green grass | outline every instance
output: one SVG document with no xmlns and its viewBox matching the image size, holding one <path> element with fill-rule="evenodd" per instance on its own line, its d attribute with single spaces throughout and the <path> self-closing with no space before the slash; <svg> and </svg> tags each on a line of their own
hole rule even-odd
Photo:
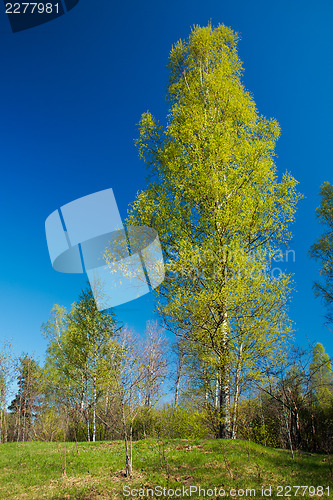
<svg viewBox="0 0 333 500">
<path fill-rule="evenodd" d="M 322 496 L 317 494 L 311 495 L 302 488 L 295 497 L 296 489 L 291 489 L 290 497 L 284 496 L 289 490 L 283 490 L 280 497 L 276 496 L 277 486 L 330 486 L 330 496 L 333 497 L 333 460 L 330 456 L 301 453 L 296 454 L 294 462 L 288 451 L 269 448 L 239 440 L 229 441 L 209 440 L 143 440 L 133 444 L 133 481 L 124 477 L 124 442 L 78 443 L 78 454 L 74 443 L 9 443 L 0 445 L 0 500 L 13 499 L 118 499 L 135 497 L 123 495 L 123 486 L 133 489 L 163 487 L 167 489 L 184 488 L 189 493 L 192 485 L 192 497 L 181 494 L 177 497 L 171 495 L 153 497 L 156 498 L 223 498 L 214 494 L 205 497 L 195 492 L 194 487 L 224 489 L 229 498 L 250 498 L 250 491 L 246 497 L 246 489 L 255 489 L 255 498 L 329 498 L 326 490 Z M 272 496 L 262 496 L 262 488 L 272 487 Z M 236 494 L 239 489 L 244 489 L 244 496 Z M 66 475 L 62 472 L 66 455 Z"/>
</svg>

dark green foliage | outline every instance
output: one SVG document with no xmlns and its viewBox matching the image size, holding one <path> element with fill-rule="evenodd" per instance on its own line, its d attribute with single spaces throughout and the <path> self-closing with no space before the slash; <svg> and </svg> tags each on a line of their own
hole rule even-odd
<svg viewBox="0 0 333 500">
<path fill-rule="evenodd" d="M 258 391 L 258 396 L 243 402 L 240 413 L 239 432 L 239 437 L 251 439 L 260 444 L 288 448 L 293 451 L 300 450 L 314 452 L 333 453 L 333 385 L 332 372 L 329 358 L 321 344 L 316 344 L 310 354 L 302 353 L 298 359 L 293 361 L 284 374 L 280 373 L 272 384 L 261 387 Z"/>
<path fill-rule="evenodd" d="M 333 300 L 333 187 L 329 182 L 325 182 L 321 187 L 320 195 L 321 197 L 321 202 L 316 211 L 320 223 L 326 227 L 326 231 L 322 235 L 312 246 L 310 249 L 310 256 L 321 262 L 320 274 L 324 280 L 320 281 L 316 281 L 314 284 L 314 289 L 316 296 L 321 297 L 328 308 L 327 318 L 331 323 L 333 320 L 332 306 Z"/>
<path fill-rule="evenodd" d="M 88 429 L 87 424 L 81 421 L 77 422 L 70 422 L 67 429 L 65 440 L 68 441 L 75 441 L 82 442 L 87 441 Z M 96 441 L 101 441 L 105 440 L 105 427 L 96 423 Z M 90 441 L 92 441 L 93 435 L 91 427 L 89 430 L 90 434 Z"/>
<path fill-rule="evenodd" d="M 15 417 L 11 419 L 11 423 L 9 440 L 24 441 L 31 439 L 33 436 L 34 421 L 40 409 L 41 401 L 43 397 L 42 378 L 42 372 L 37 361 L 31 356 L 25 354 L 21 357 L 19 357 L 17 365 L 18 375 L 17 380 L 18 388 L 18 392 L 8 409 Z"/>
</svg>

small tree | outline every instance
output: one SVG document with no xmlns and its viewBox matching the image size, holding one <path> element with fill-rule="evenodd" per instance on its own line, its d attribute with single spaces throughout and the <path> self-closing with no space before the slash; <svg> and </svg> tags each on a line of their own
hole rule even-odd
<svg viewBox="0 0 333 500">
<path fill-rule="evenodd" d="M 67 407 L 67 414 L 73 409 L 87 420 L 87 438 L 90 442 L 90 412 L 92 408 L 92 440 L 96 441 L 96 417 L 97 403 L 100 396 L 102 383 L 101 374 L 103 359 L 107 354 L 109 343 L 116 337 L 116 323 L 113 313 L 109 310 L 104 312 L 98 311 L 92 293 L 90 289 L 82 292 L 77 303 L 74 303 L 69 314 L 60 306 L 54 306 L 50 319 L 42 328 L 44 332 L 49 338 L 49 344 L 47 352 L 46 369 L 49 374 L 49 381 L 51 388 Z"/>
<path fill-rule="evenodd" d="M 101 360 L 106 354 L 108 345 L 115 336 L 115 321 L 113 313 L 109 310 L 105 312 L 98 311 L 92 292 L 89 288 L 88 290 L 82 292 L 77 303 L 73 307 L 69 317 L 68 326 L 69 331 L 76 345 L 74 350 L 78 355 L 78 348 L 82 357 L 84 377 L 86 386 L 85 390 L 87 403 L 87 420 L 89 428 L 89 407 L 92 406 L 93 419 L 92 440 L 96 441 L 96 411 L 98 396 L 98 380 L 99 368 Z M 90 440 L 89 433 L 87 438 Z"/>
<path fill-rule="evenodd" d="M 125 326 L 120 333 L 119 340 L 110 345 L 108 360 L 109 372 L 111 376 L 110 381 L 113 390 L 117 395 L 121 404 L 122 414 L 122 422 L 125 447 L 126 476 L 132 478 L 133 474 L 133 455 L 132 451 L 133 431 L 133 425 L 141 406 L 141 397 L 144 377 L 143 360 L 138 350 L 139 343 L 133 332 Z"/>
</svg>

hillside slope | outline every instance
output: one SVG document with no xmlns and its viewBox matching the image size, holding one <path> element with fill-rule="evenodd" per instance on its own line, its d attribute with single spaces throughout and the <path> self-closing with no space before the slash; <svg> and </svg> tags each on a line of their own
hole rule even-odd
<svg viewBox="0 0 333 500">
<path fill-rule="evenodd" d="M 113 442 L 81 443 L 60 443 L 31 442 L 27 443 L 9 443 L 0 445 L 0 499 L 82 499 L 165 498 L 253 498 L 328 498 L 333 496 L 333 459 L 329 456 L 301 453 L 296 453 L 294 461 L 289 451 L 269 448 L 245 441 L 195 440 L 143 440 L 133 444 L 133 463 L 134 475 L 132 481 L 124 477 L 124 443 L 120 441 Z"/>
</svg>

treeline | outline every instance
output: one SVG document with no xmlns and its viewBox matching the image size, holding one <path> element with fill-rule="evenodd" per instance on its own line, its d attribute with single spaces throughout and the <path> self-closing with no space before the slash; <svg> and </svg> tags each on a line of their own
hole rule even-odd
<svg viewBox="0 0 333 500">
<path fill-rule="evenodd" d="M 41 326 L 48 343 L 45 365 L 41 366 L 33 356 L 25 354 L 14 363 L 10 358 L 9 345 L 3 345 L 0 360 L 1 402 L 1 442 L 38 440 L 49 441 L 91 441 L 123 439 L 127 442 L 148 437 L 183 438 L 218 438 L 221 418 L 218 374 L 202 349 L 181 340 L 170 346 L 161 327 L 155 322 L 148 322 L 143 341 L 125 326 L 119 326 L 112 311 L 98 312 L 90 290 L 83 292 L 70 312 L 59 306 L 54 307 L 47 323 Z M 320 343 L 307 352 L 295 348 L 280 358 L 276 364 L 260 362 L 260 367 L 251 366 L 237 371 L 237 361 L 231 365 L 229 385 L 230 411 L 230 437 L 250 440 L 269 446 L 287 448 L 293 453 L 297 450 L 331 453 L 333 449 L 333 376 L 330 360 Z M 18 392 L 7 408 L 6 403 L 11 375 L 15 368 Z"/>
</svg>

